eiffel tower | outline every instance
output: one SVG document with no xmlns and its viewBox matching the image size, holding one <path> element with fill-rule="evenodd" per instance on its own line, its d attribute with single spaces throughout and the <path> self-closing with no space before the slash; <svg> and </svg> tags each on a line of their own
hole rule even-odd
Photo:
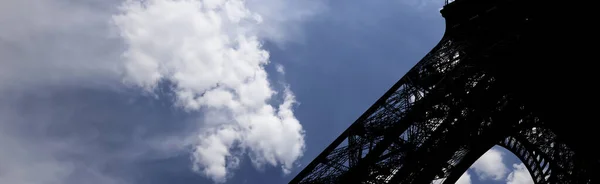
<svg viewBox="0 0 600 184">
<path fill-rule="evenodd" d="M 597 176 L 600 166 L 598 140 L 595 135 L 597 118 L 593 117 L 595 104 L 587 97 L 595 95 L 588 90 L 594 83 L 588 75 L 596 54 L 586 43 L 595 45 L 579 21 L 584 20 L 575 13 L 582 4 L 570 6 L 564 1 L 522 0 L 458 0 L 446 3 L 440 11 L 446 22 L 446 30 L 440 42 L 332 143 L 297 175 L 290 183 L 363 183 L 367 184 L 384 183 L 435 183 L 452 184 L 482 155 L 495 145 L 503 147 L 515 154 L 525 165 L 535 183 L 600 183 Z"/>
</svg>

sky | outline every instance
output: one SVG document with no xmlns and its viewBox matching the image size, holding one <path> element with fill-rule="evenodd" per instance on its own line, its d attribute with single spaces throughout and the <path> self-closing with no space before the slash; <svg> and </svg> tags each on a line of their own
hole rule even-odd
<svg viewBox="0 0 600 184">
<path fill-rule="evenodd" d="M 148 184 L 171 183 L 286 183 L 317 155 L 438 42 L 444 31 L 444 21 L 439 12 L 443 4 L 441 0 L 214 0 L 4 0 L 0 4 L 0 145 L 0 183 L 29 184 Z M 527 171 L 514 155 L 500 147 L 494 147 L 478 160 L 457 183 L 532 183 Z"/>
</svg>

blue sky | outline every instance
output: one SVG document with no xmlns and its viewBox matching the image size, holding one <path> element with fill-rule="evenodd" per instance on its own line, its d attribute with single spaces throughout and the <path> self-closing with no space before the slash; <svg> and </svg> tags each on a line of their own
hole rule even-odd
<svg viewBox="0 0 600 184">
<path fill-rule="evenodd" d="M 47 184 L 61 183 L 120 184 L 149 183 L 286 183 L 307 164 L 438 42 L 444 31 L 444 21 L 439 13 L 443 0 L 375 0 L 371 1 L 313 0 L 214 0 L 210 1 L 184 0 L 127 0 L 9 0 L 0 2 L 0 125 L 0 183 Z M 494 148 L 475 163 L 460 182 L 466 183 L 528 183 L 528 175 L 516 157 L 502 148 Z"/>
</svg>

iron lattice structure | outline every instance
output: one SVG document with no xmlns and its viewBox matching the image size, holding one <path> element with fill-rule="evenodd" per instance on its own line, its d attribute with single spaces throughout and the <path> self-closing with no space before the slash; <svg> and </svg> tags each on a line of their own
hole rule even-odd
<svg viewBox="0 0 600 184">
<path fill-rule="evenodd" d="M 594 146 L 581 140 L 595 140 L 581 123 L 576 125 L 565 120 L 580 121 L 590 120 L 583 116 L 575 117 L 563 111 L 557 112 L 558 107 L 572 105 L 569 100 L 558 100 L 551 96 L 566 95 L 566 91 L 556 84 L 556 74 L 569 69 L 549 62 L 547 60 L 573 58 L 574 53 L 582 53 L 567 39 L 563 39 L 557 29 L 551 29 L 559 25 L 567 26 L 569 22 L 561 22 L 555 12 L 563 7 L 558 2 L 529 0 L 458 0 L 444 6 L 441 12 L 446 20 L 446 32 L 439 43 L 314 160 L 289 183 L 430 183 L 435 180 L 448 184 L 453 183 L 483 154 L 496 144 L 513 152 L 527 167 L 535 183 L 598 183 L 593 174 L 597 174 L 600 162 L 595 156 L 600 156 Z M 577 77 L 563 74 L 562 78 Z M 571 135 L 574 131 L 580 135 Z"/>
</svg>

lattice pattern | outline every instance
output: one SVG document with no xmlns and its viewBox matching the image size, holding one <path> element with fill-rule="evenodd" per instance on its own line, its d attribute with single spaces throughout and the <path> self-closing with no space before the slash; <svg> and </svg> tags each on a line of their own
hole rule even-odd
<svg viewBox="0 0 600 184">
<path fill-rule="evenodd" d="M 508 52 L 521 38 L 520 30 L 527 28 L 527 22 L 520 21 L 525 15 L 516 14 L 505 9 L 506 5 L 497 4 L 500 0 L 482 2 L 477 0 L 477 7 L 482 10 L 466 18 L 462 11 L 457 11 L 464 19 L 453 18 L 442 40 L 414 67 L 404 76 L 312 162 L 290 182 L 293 183 L 429 183 L 433 180 L 444 180 L 444 184 L 454 183 L 473 162 L 494 145 L 501 145 L 516 154 L 526 165 L 536 183 L 591 183 L 591 174 L 572 160 L 578 156 L 548 128 L 529 108 L 525 103 L 517 100 L 506 88 L 511 86 L 497 77 L 498 71 L 494 68 L 502 62 L 496 59 Z"/>
</svg>

